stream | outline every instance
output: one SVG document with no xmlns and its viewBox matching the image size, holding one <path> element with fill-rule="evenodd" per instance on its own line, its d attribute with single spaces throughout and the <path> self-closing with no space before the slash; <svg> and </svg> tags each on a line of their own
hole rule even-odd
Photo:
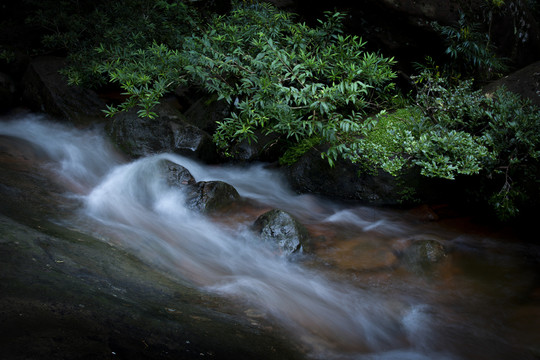
<svg viewBox="0 0 540 360">
<path fill-rule="evenodd" d="M 25 114 L 0 121 L 0 141 L 8 139 L 32 148 L 41 173 L 59 185 L 67 202 L 76 202 L 76 208 L 54 220 L 58 224 L 85 232 L 132 254 L 157 270 L 192 284 L 202 292 L 219 296 L 282 330 L 303 348 L 308 359 L 400 359 L 540 359 L 540 246 L 516 238 L 510 233 L 480 226 L 463 219 L 424 221 L 410 212 L 334 202 L 311 195 L 298 195 L 289 188 L 280 173 L 262 164 L 246 166 L 219 165 L 209 166 L 175 154 L 160 154 L 129 161 L 115 151 L 100 128 L 80 129 L 51 121 L 41 115 Z M 208 215 L 198 214 L 184 206 L 186 195 L 181 188 L 170 187 L 159 172 L 165 159 L 187 168 L 197 181 L 220 180 L 233 185 L 242 197 L 242 202 Z M 302 253 L 286 257 L 269 244 L 263 243 L 252 233 L 251 226 L 258 216 L 273 208 L 285 210 L 307 227 L 313 240 L 311 246 Z M 404 261 L 399 255 L 416 239 L 437 239 L 449 252 L 443 259 L 426 267 Z"/>
</svg>

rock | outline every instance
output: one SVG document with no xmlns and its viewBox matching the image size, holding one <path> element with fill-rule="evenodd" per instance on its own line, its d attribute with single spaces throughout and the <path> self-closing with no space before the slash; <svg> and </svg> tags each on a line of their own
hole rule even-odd
<svg viewBox="0 0 540 360">
<path fill-rule="evenodd" d="M 246 140 L 231 146 L 231 151 L 233 160 L 241 162 L 263 161 L 268 163 L 277 162 L 284 153 L 288 146 L 275 134 L 265 134 L 260 130 L 254 130 L 257 137 L 257 141 L 253 141 L 250 143 Z"/>
<path fill-rule="evenodd" d="M 159 164 L 162 168 L 162 173 L 166 180 L 169 186 L 184 189 L 186 193 L 186 206 L 191 209 L 202 213 L 206 213 L 221 209 L 235 201 L 240 199 L 240 196 L 235 188 L 231 185 L 221 181 L 204 181 L 196 182 L 194 177 L 185 167 L 168 160 L 164 160 Z"/>
<path fill-rule="evenodd" d="M 496 90 L 503 86 L 508 90 L 519 95 L 525 99 L 529 99 L 535 105 L 540 107 L 540 61 L 529 65 L 511 74 L 491 83 L 484 87 L 483 92 L 488 96 L 492 96 Z"/>
<path fill-rule="evenodd" d="M 113 141 L 119 148 L 127 154 L 135 158 L 170 150 L 172 142 L 172 133 L 167 121 L 162 117 L 156 119 L 142 118 L 138 118 L 135 109 L 125 113 L 121 113 L 115 116 L 107 125 L 107 130 Z"/>
<path fill-rule="evenodd" d="M 194 185 L 196 182 L 194 178 L 190 172 L 184 167 L 168 160 L 164 160 L 162 164 L 167 183 L 172 187 L 182 187 L 188 185 Z"/>
<path fill-rule="evenodd" d="M 281 252 L 285 255 L 290 255 L 296 252 L 301 252 L 305 243 L 307 242 L 309 237 L 307 229 L 289 214 L 286 212 L 278 209 L 274 209 L 267 212 L 258 217 L 253 226 L 254 229 L 259 235 L 263 241 L 277 244 Z"/>
<path fill-rule="evenodd" d="M 192 103 L 184 114 L 186 121 L 191 124 L 205 131 L 210 134 L 214 133 L 217 127 L 217 122 L 223 121 L 223 120 L 230 115 L 229 106 L 224 100 L 217 100 L 217 96 L 213 95 L 201 95 L 201 97 Z M 183 95 L 184 98 L 187 98 L 187 95 Z"/>
<path fill-rule="evenodd" d="M 35 111 L 42 111 L 61 119 L 65 119 L 74 122 L 79 122 L 86 123 L 104 119 L 104 114 L 102 110 L 105 109 L 105 104 L 94 91 L 76 86 L 72 86 L 68 85 L 66 78 L 58 72 L 65 67 L 65 59 L 58 57 L 45 56 L 36 58 L 31 61 L 23 78 L 23 101 L 31 108 Z"/>
<path fill-rule="evenodd" d="M 132 157 L 139 157 L 151 154 L 167 152 L 172 152 L 187 156 L 193 157 L 208 163 L 216 162 L 218 158 L 214 143 L 208 133 L 184 121 L 183 115 L 171 106 L 164 102 L 154 110 L 159 116 L 153 119 L 147 118 L 138 118 L 136 109 L 116 115 L 107 127 L 107 131 L 119 148 Z"/>
<path fill-rule="evenodd" d="M 225 100 L 218 100 L 216 95 L 203 94 L 200 98 L 192 102 L 189 96 L 185 94 L 186 89 L 178 89 L 180 98 L 191 104 L 185 114 L 185 121 L 205 131 L 209 134 L 214 134 L 217 129 L 217 123 L 230 116 L 230 106 Z M 275 162 L 283 153 L 284 149 L 278 141 L 278 137 L 274 134 L 266 135 L 260 130 L 255 130 L 258 141 L 249 143 L 247 140 L 237 143 L 231 144 L 227 150 L 231 155 L 230 160 L 241 162 L 263 161 L 268 162 Z"/>
<path fill-rule="evenodd" d="M 448 256 L 448 249 L 444 246 L 440 240 L 434 237 L 428 236 L 417 236 L 406 241 L 405 246 L 400 252 L 398 249 L 398 256 L 405 265 L 414 271 L 419 270 L 428 270 L 431 266 L 440 262 Z"/>
<path fill-rule="evenodd" d="M 358 201 L 368 205 L 416 206 L 419 201 L 427 203 L 448 202 L 455 201 L 470 184 L 462 181 L 433 178 L 422 176 L 418 168 L 408 169 L 398 176 L 393 176 L 380 169 L 374 171 L 342 159 L 337 160 L 334 167 L 330 167 L 326 159 L 321 159 L 320 152 L 325 149 L 312 149 L 301 157 L 296 163 L 285 168 L 284 172 L 292 188 L 299 193 L 312 193 L 336 199 Z M 445 188 L 444 192 L 439 190 Z"/>
<path fill-rule="evenodd" d="M 183 122 L 170 122 L 169 125 L 172 132 L 172 151 L 181 155 L 192 156 L 207 163 L 213 163 L 217 161 L 218 157 L 215 145 L 210 135 L 197 127 Z"/>
<path fill-rule="evenodd" d="M 207 213 L 213 211 L 218 210 L 230 204 L 235 201 L 240 199 L 240 196 L 235 188 L 231 185 L 221 181 L 201 181 L 189 187 L 187 194 L 186 203 L 189 208 L 203 213 Z"/>
<path fill-rule="evenodd" d="M 335 167 L 330 167 L 327 161 L 321 158 L 318 151 L 311 151 L 303 156 L 299 161 L 287 168 L 286 173 L 289 182 L 294 189 L 301 193 L 312 193 L 340 199 L 355 200 L 371 204 L 397 204 L 397 199 L 398 183 L 395 178 L 385 172 L 381 171 L 374 175 L 365 173 L 359 174 L 360 168 L 359 166 L 343 160 L 338 160 Z"/>
</svg>

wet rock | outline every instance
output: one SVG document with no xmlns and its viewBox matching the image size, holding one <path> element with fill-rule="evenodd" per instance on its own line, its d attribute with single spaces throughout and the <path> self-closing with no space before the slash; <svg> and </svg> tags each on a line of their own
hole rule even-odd
<svg viewBox="0 0 540 360">
<path fill-rule="evenodd" d="M 189 171 L 185 167 L 165 159 L 162 163 L 164 173 L 168 184 L 173 187 L 180 187 L 188 185 L 192 185 L 196 183 L 195 179 Z"/>
<path fill-rule="evenodd" d="M 312 150 L 305 154 L 294 164 L 284 169 L 284 173 L 293 189 L 300 193 L 306 193 L 317 194 L 335 199 L 352 200 L 371 205 L 410 206 L 416 206 L 419 200 L 426 203 L 441 203 L 453 201 L 461 196 L 467 184 L 453 180 L 430 178 L 421 175 L 418 168 L 412 168 L 395 177 L 380 169 L 367 169 L 359 163 L 355 164 L 342 159 L 337 160 L 334 167 L 330 167 L 326 159 L 321 159 L 320 153 L 325 149 L 321 148 Z M 442 187 L 445 191 L 441 192 Z"/>
<path fill-rule="evenodd" d="M 263 241 L 277 244 L 280 250 L 284 255 L 288 255 L 302 251 L 303 245 L 307 242 L 309 237 L 307 229 L 289 214 L 286 212 L 278 209 L 274 209 L 265 213 L 258 217 L 253 226 L 254 229 L 259 235 Z"/>
<path fill-rule="evenodd" d="M 359 174 L 360 166 L 351 163 L 339 160 L 335 167 L 330 167 L 327 161 L 321 158 L 318 151 L 313 151 L 306 154 L 294 164 L 289 167 L 286 172 L 289 182 L 294 189 L 301 193 L 309 193 L 318 194 L 334 198 L 356 200 L 371 204 L 396 204 L 398 201 L 398 183 L 394 177 L 382 171 L 375 175 L 365 173 Z"/>
<path fill-rule="evenodd" d="M 23 102 L 36 111 L 42 111 L 54 116 L 74 122 L 81 122 L 86 123 L 104 119 L 104 114 L 102 110 L 105 109 L 105 104 L 94 91 L 76 86 L 68 86 L 67 79 L 58 72 L 65 67 L 65 59 L 58 57 L 45 56 L 36 58 L 31 61 L 23 78 Z"/>
<path fill-rule="evenodd" d="M 246 162 L 261 161 L 270 163 L 278 161 L 288 146 L 275 134 L 264 134 L 261 130 L 256 130 L 255 133 L 257 137 L 257 141 L 249 142 L 245 140 L 233 145 L 231 148 L 231 153 L 233 160 L 241 162 Z"/>
<path fill-rule="evenodd" d="M 210 163 L 216 162 L 218 158 L 215 146 L 210 135 L 197 127 L 183 122 L 171 122 L 170 126 L 173 138 L 172 151 L 176 153 L 189 156 L 193 156 L 205 162 Z"/>
<path fill-rule="evenodd" d="M 208 163 L 217 162 L 217 153 L 212 139 L 209 134 L 193 125 L 186 123 L 181 113 L 165 103 L 154 109 L 159 116 L 153 119 L 147 118 L 139 118 L 135 109 L 117 115 L 109 124 L 107 129 L 109 134 L 118 147 L 129 155 L 135 157 L 141 157 L 146 155 L 167 152 L 172 152 L 187 156 L 193 157 Z"/>
<path fill-rule="evenodd" d="M 3 359 L 108 359 L 112 358 L 149 359 L 200 359 L 206 357 L 218 359 L 303 359 L 290 342 L 286 342 L 281 335 L 271 329 L 260 318 L 257 328 L 245 316 L 232 314 L 227 300 L 198 290 L 180 280 L 161 273 L 148 264 L 102 241 L 74 230 L 65 229 L 42 221 L 35 229 L 12 220 L 0 214 L 0 260 L 2 264 L 0 306 L 1 310 L 0 343 Z"/>
<path fill-rule="evenodd" d="M 205 213 L 220 209 L 229 205 L 233 202 L 239 200 L 240 196 L 235 188 L 231 185 L 221 181 L 201 181 L 189 187 L 187 193 L 186 204 L 191 209 Z"/>
<path fill-rule="evenodd" d="M 217 122 L 223 121 L 227 117 L 230 115 L 229 106 L 224 100 L 217 100 L 217 96 L 205 95 L 201 95 L 201 97 L 192 103 L 184 114 L 187 122 L 205 131 L 210 134 L 214 133 L 217 127 Z M 186 95 L 182 96 L 186 98 Z"/>
<path fill-rule="evenodd" d="M 205 213 L 220 209 L 229 205 L 233 202 L 239 200 L 240 196 L 235 188 L 231 185 L 221 181 L 203 181 L 197 182 L 190 172 L 185 167 L 168 160 L 164 160 L 159 164 L 162 168 L 162 173 L 166 180 L 169 186 L 184 189 L 186 193 L 186 205 L 190 209 Z"/>
<path fill-rule="evenodd" d="M 201 95 L 203 96 L 192 103 L 184 114 L 187 122 L 192 125 L 205 131 L 209 134 L 213 134 L 217 129 L 217 123 L 230 116 L 230 105 L 223 100 L 217 100 L 217 96 L 213 95 Z M 277 160 L 282 154 L 284 148 L 279 146 L 277 142 L 277 138 L 274 134 L 266 135 L 259 131 L 256 131 L 256 135 L 259 141 L 255 142 L 242 141 L 234 144 L 230 144 L 230 148 L 227 149 L 231 156 L 230 160 L 241 162 L 261 161 L 272 162 Z"/>
<path fill-rule="evenodd" d="M 158 119 L 138 118 L 135 109 L 126 113 L 121 113 L 115 116 L 112 121 L 108 124 L 107 131 L 116 145 L 127 154 L 135 158 L 170 150 L 172 141 L 172 133 L 168 124 L 166 116 Z"/>
</svg>

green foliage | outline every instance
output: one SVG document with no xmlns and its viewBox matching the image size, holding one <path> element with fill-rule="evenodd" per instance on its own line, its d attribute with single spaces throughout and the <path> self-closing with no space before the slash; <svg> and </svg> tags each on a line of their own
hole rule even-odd
<svg viewBox="0 0 540 360">
<path fill-rule="evenodd" d="M 486 80 L 496 76 L 506 69 L 505 60 L 496 56 L 494 48 L 490 41 L 490 32 L 485 33 L 480 30 L 480 24 L 470 23 L 466 20 L 465 14 L 461 13 L 460 18 L 456 26 L 442 26 L 436 23 L 432 24 L 433 28 L 443 36 L 447 44 L 446 54 L 448 54 L 453 61 L 453 68 L 448 69 L 459 74 L 469 74 Z M 493 6 L 499 6 L 497 1 L 493 1 Z M 491 26 L 491 17 L 490 22 L 489 26 Z"/>
<path fill-rule="evenodd" d="M 538 181 L 540 149 L 540 110 L 518 96 L 501 88 L 490 98 L 478 91 L 473 90 L 471 81 L 462 81 L 451 87 L 445 79 L 426 71 L 416 79 L 421 87 L 417 96 L 417 105 L 422 111 L 434 130 L 439 131 L 447 138 L 451 138 L 451 152 L 455 155 L 450 157 L 452 163 L 462 168 L 458 173 L 466 174 L 481 173 L 488 179 L 492 179 L 490 186 L 495 193 L 485 194 L 501 219 L 507 219 L 517 216 L 520 206 L 535 203 L 538 199 Z M 435 148 L 432 154 L 437 158 L 442 154 L 448 153 L 449 147 Z M 437 176 L 446 177 L 425 167 L 426 163 L 417 163 L 424 166 L 423 172 L 427 171 Z M 444 168 L 444 160 L 437 165 Z"/>
<path fill-rule="evenodd" d="M 510 219 L 518 215 L 521 207 L 534 206 L 540 199 L 540 165 L 540 110 L 518 96 L 502 88 L 490 97 L 473 88 L 472 81 L 450 81 L 439 74 L 426 70 L 414 78 L 418 87 L 414 104 L 390 113 L 378 115 L 363 123 L 371 125 L 365 128 L 364 136 L 348 143 L 344 154 L 346 158 L 373 168 L 381 168 L 396 176 L 402 170 L 412 166 L 418 167 L 423 175 L 436 178 L 454 179 L 458 176 L 479 174 L 484 179 L 486 190 L 478 196 L 492 205 L 500 219 Z"/>
<path fill-rule="evenodd" d="M 123 95 L 127 96 L 127 100 L 118 106 L 108 105 L 106 112 L 107 116 L 113 116 L 120 111 L 125 111 L 136 106 L 140 108 L 137 114 L 141 117 L 155 118 L 157 114 L 151 110 L 166 93 L 171 91 L 171 85 L 179 86 L 184 79 L 185 58 L 176 50 L 170 50 L 166 45 L 154 43 L 153 45 L 144 50 L 129 50 L 112 47 L 107 50 L 102 46 L 96 50 L 107 54 L 107 61 L 97 66 L 94 71 L 100 74 L 107 74 L 110 82 L 119 84 L 124 91 Z"/>
<path fill-rule="evenodd" d="M 299 142 L 293 146 L 289 147 L 282 156 L 279 160 L 281 165 L 291 165 L 297 162 L 300 158 L 303 155 L 313 148 L 321 144 L 321 138 L 317 136 L 312 136 L 314 137 L 304 139 Z"/>
<path fill-rule="evenodd" d="M 43 42 L 48 49 L 63 50 L 68 53 L 69 66 L 65 73 L 72 84 L 91 86 L 101 86 L 110 80 L 97 69 L 104 63 L 119 60 L 128 59 L 139 50 L 152 47 L 154 43 L 165 44 L 172 48 L 180 48 L 184 37 L 192 32 L 196 25 L 196 14 L 180 0 L 122 0 L 111 2 L 103 0 L 88 2 L 74 0 L 54 1 L 29 1 L 34 2 L 38 11 L 27 21 L 41 26 L 45 31 Z"/>
<path fill-rule="evenodd" d="M 381 106 L 390 96 L 395 74 L 391 68 L 393 59 L 364 51 L 365 44 L 360 37 L 342 35 L 341 21 L 344 15 L 339 13 L 329 14 L 315 29 L 293 21 L 293 16 L 266 4 L 239 6 L 227 16 L 216 17 L 211 20 L 205 34 L 186 39 L 185 48 L 189 64 L 186 69 L 192 80 L 204 85 L 208 91 L 215 92 L 233 106 L 231 117 L 220 123 L 214 138 L 223 149 L 229 149 L 231 142 L 246 140 L 256 142 L 259 129 L 268 134 L 273 133 L 298 143 L 316 136 L 334 146 L 338 146 L 360 130 L 366 113 L 379 110 Z"/>
<path fill-rule="evenodd" d="M 72 83 L 90 85 L 112 83 L 122 88 L 126 97 L 124 103 L 105 109 L 109 117 L 137 106 L 139 116 L 154 118 L 158 115 L 152 110 L 163 95 L 180 85 L 196 85 L 229 102 L 231 115 L 218 124 L 213 140 L 228 154 L 237 141 L 261 141 L 258 134 L 271 135 L 271 141 L 284 140 L 289 146 L 280 160 L 282 164 L 290 164 L 315 146 L 327 149 L 320 155 L 332 165 L 339 159 L 345 159 L 361 165 L 363 169 L 382 169 L 396 176 L 408 168 L 417 167 L 424 176 L 453 179 L 459 176 L 480 174 L 487 179 L 489 192 L 484 194 L 502 219 L 516 216 L 529 199 L 539 199 L 540 114 L 538 109 L 502 89 L 490 98 L 473 89 L 473 81 L 459 81 L 459 73 L 480 74 L 484 79 L 503 69 L 502 61 L 495 57 L 487 34 L 482 34 L 477 26 L 466 23 L 464 15 L 456 27 L 435 26 L 448 40 L 448 53 L 457 65 L 449 69 L 452 79 L 442 76 L 439 67 L 426 68 L 415 78 L 417 89 L 415 98 L 409 103 L 394 91 L 394 59 L 367 50 L 361 37 L 343 34 L 342 13 L 330 13 L 314 27 L 295 21 L 294 15 L 279 10 L 269 4 L 244 1 L 226 15 L 209 15 L 204 26 L 193 10 L 180 0 L 124 0 L 112 3 L 98 0 L 89 9 L 86 2 L 67 0 L 45 6 L 33 19 L 49 29 L 44 39 L 49 46 L 68 50 L 72 65 L 66 72 Z M 398 101 L 400 109 L 391 111 Z"/>
<path fill-rule="evenodd" d="M 15 58 L 15 53 L 11 50 L 6 49 L 0 46 L 0 61 L 4 61 L 6 63 L 11 63 Z"/>
<path fill-rule="evenodd" d="M 377 117 L 372 129 L 366 136 L 352 144 L 348 158 L 354 162 L 361 162 L 382 168 L 392 174 L 397 175 L 404 167 L 418 166 L 422 174 L 426 176 L 453 179 L 459 174 L 469 175 L 478 173 L 481 168 L 482 158 L 489 156 L 487 148 L 483 145 L 481 140 L 467 132 L 451 129 L 441 124 L 435 124 L 416 107 L 409 107 L 390 114 Z"/>
<path fill-rule="evenodd" d="M 496 155 L 494 162 L 486 166 L 487 170 L 503 184 L 497 192 L 491 196 L 490 201 L 500 218 L 506 219 L 514 217 L 518 214 L 521 205 L 537 204 L 540 199 L 540 181 L 538 177 L 540 170 L 540 109 L 531 105 L 529 101 L 524 101 L 516 94 L 500 89 L 494 94 L 491 107 L 485 111 L 489 120 L 484 136 L 487 143 Z"/>
</svg>

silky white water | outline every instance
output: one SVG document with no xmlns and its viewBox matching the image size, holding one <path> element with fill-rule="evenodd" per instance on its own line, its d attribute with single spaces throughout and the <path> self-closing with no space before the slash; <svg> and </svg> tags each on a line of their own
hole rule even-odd
<svg viewBox="0 0 540 360">
<path fill-rule="evenodd" d="M 260 242 L 250 229 L 253 218 L 231 224 L 204 216 L 185 207 L 183 190 L 167 185 L 162 165 L 165 159 L 186 167 L 197 181 L 222 180 L 234 186 L 243 198 L 267 208 L 278 208 L 288 211 L 306 225 L 329 227 L 360 237 L 375 233 L 382 239 L 374 242 L 378 244 L 390 237 L 405 238 L 413 230 L 403 221 L 395 218 L 392 213 L 351 206 L 346 207 L 306 195 L 300 196 L 293 193 L 278 173 L 258 164 L 248 167 L 218 166 L 209 167 L 175 154 L 159 154 L 127 162 L 113 150 L 100 130 L 79 130 L 46 121 L 36 115 L 28 115 L 21 119 L 0 123 L 0 135 L 20 138 L 33 144 L 37 152 L 47 158 L 46 168 L 57 175 L 66 188 L 66 194 L 81 198 L 81 226 L 88 226 L 88 231 L 98 232 L 107 241 L 129 251 L 162 271 L 190 282 L 204 290 L 218 294 L 258 311 L 271 321 L 282 327 L 306 347 L 310 357 L 325 359 L 459 359 L 465 356 L 457 350 L 469 335 L 455 335 L 463 329 L 458 324 L 461 318 L 452 306 L 435 308 L 439 300 L 435 286 L 418 291 L 423 286 L 416 281 L 410 291 L 392 279 L 392 270 L 388 269 L 384 274 L 383 284 L 356 281 L 338 271 L 325 271 L 323 266 L 304 265 L 303 255 L 290 259 L 282 256 L 270 245 Z M 500 340 L 499 336 L 485 329 L 482 323 L 472 330 L 484 341 Z"/>
</svg>

